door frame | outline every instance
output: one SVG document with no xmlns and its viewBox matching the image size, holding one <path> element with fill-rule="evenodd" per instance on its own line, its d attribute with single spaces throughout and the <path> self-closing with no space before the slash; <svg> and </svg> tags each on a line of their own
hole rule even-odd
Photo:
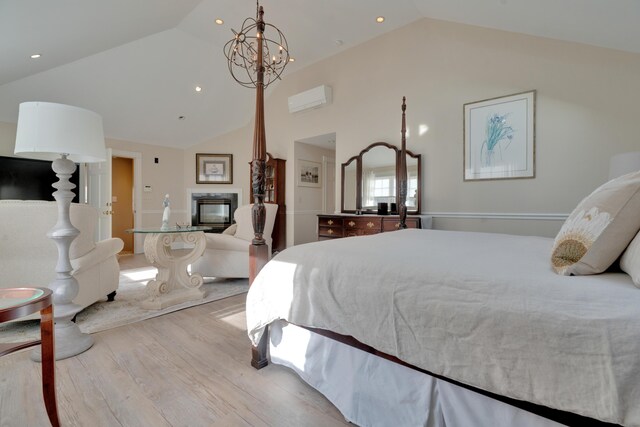
<svg viewBox="0 0 640 427">
<path fill-rule="evenodd" d="M 133 175 L 134 197 L 134 228 L 141 226 L 142 222 L 142 153 L 115 149 L 112 149 L 112 157 L 114 156 L 133 159 Z M 140 233 L 134 233 L 134 254 L 143 253 L 143 249 L 144 235 Z"/>
</svg>

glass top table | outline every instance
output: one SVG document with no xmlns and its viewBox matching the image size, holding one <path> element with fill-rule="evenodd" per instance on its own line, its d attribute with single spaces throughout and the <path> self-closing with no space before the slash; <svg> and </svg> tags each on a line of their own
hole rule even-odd
<svg viewBox="0 0 640 427">
<path fill-rule="evenodd" d="M 159 227 L 145 227 L 125 230 L 125 232 L 130 233 L 140 233 L 144 234 L 157 233 L 183 233 L 187 232 L 208 231 L 212 230 L 212 227 L 206 226 L 186 226 L 182 227 L 178 226 L 173 226 L 165 228 Z"/>
<path fill-rule="evenodd" d="M 48 417 L 53 427 L 59 427 L 57 408 L 55 380 L 54 324 L 53 315 L 53 291 L 48 288 L 35 288 L 17 287 L 0 289 L 0 323 L 15 320 L 39 312 L 40 316 L 40 327 L 41 335 L 40 339 L 23 342 L 11 343 L 0 343 L 0 357 L 23 349 L 41 344 L 40 356 L 33 360 L 42 360 L 42 389 L 45 406 Z"/>
<path fill-rule="evenodd" d="M 0 310 L 3 310 L 33 303 L 39 298 L 45 295 L 45 290 L 38 288 L 5 288 L 0 290 Z"/>
<path fill-rule="evenodd" d="M 145 235 L 144 248 L 145 258 L 159 270 L 155 278 L 146 284 L 146 297 L 141 303 L 142 308 L 150 310 L 158 310 L 173 305 L 188 301 L 198 300 L 204 298 L 204 292 L 201 288 L 203 281 L 202 276 L 195 272 L 188 273 L 188 266 L 201 257 L 206 246 L 205 232 L 214 229 L 208 226 L 180 226 L 164 227 L 159 226 L 128 229 L 127 233 L 139 233 Z M 174 243 L 184 247 L 180 250 L 175 250 L 171 247 Z"/>
</svg>

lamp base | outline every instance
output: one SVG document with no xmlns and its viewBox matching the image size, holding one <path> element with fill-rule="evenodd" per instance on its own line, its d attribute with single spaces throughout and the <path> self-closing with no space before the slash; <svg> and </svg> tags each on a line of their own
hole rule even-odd
<svg viewBox="0 0 640 427">
<path fill-rule="evenodd" d="M 91 348 L 94 343 L 93 337 L 88 334 L 82 333 L 77 325 L 69 320 L 62 321 L 56 319 L 55 328 L 55 339 L 54 343 L 55 353 L 55 359 L 60 360 L 75 356 Z M 38 347 L 33 351 L 31 356 L 32 360 L 40 362 L 42 360 L 41 349 L 42 348 Z"/>
</svg>

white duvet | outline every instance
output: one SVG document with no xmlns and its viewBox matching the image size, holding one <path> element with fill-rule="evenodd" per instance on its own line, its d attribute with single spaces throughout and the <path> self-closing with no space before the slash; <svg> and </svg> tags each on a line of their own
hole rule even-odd
<svg viewBox="0 0 640 427">
<path fill-rule="evenodd" d="M 255 345 L 267 324 L 279 318 L 298 325 L 320 328 L 351 336 L 377 349 L 431 372 L 502 395 L 629 426 L 640 426 L 640 291 L 626 274 L 616 273 L 576 277 L 559 276 L 552 272 L 549 260 L 553 239 L 509 235 L 422 230 L 405 230 L 369 236 L 331 240 L 292 247 L 279 254 L 263 268 L 251 287 L 247 299 L 247 318 L 249 335 Z"/>
</svg>

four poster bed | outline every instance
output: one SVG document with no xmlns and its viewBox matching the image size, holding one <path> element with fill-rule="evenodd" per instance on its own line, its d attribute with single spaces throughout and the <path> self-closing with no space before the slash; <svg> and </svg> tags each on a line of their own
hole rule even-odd
<svg viewBox="0 0 640 427">
<path fill-rule="evenodd" d="M 640 426 L 640 292 L 627 274 L 616 272 L 576 277 L 558 275 L 549 267 L 549 254 L 555 242 L 550 238 L 481 233 L 405 229 L 392 232 L 311 243 L 286 249 L 267 263 L 258 238 L 252 246 L 250 288 L 247 299 L 247 325 L 252 344 L 252 365 L 259 370 L 271 361 L 289 367 L 331 400 L 348 420 L 360 425 L 499 426 L 605 425 L 609 423 Z M 258 167 L 266 150 L 259 137 L 254 152 L 253 184 L 258 231 L 263 178 Z M 405 224 L 406 179 L 400 183 L 400 221 Z M 403 98 L 401 161 L 405 159 L 405 106 Z M 406 165 L 401 164 L 401 177 L 406 177 Z"/>
</svg>

